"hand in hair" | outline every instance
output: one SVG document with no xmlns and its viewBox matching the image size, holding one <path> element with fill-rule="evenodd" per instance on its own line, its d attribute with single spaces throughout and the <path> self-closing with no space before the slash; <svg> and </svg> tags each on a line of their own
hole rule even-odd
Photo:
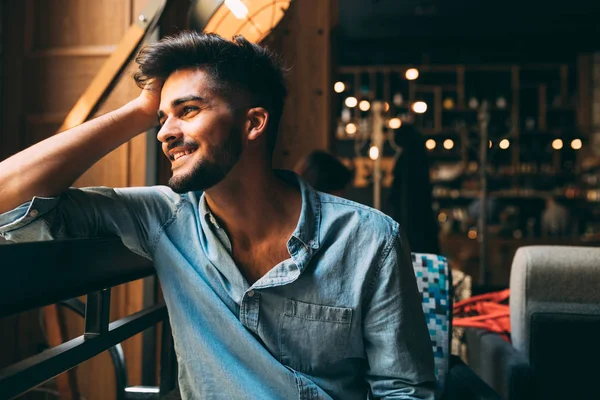
<svg viewBox="0 0 600 400">
<path fill-rule="evenodd" d="M 157 117 L 157 112 L 159 108 L 161 91 L 164 81 L 158 79 L 154 79 L 149 81 L 145 84 L 144 88 L 138 97 L 135 101 L 138 107 L 143 113 L 148 115 L 154 122 Z"/>
</svg>

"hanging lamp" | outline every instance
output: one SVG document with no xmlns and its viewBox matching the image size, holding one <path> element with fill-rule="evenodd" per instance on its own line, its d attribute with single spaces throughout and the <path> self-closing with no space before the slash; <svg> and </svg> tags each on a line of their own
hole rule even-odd
<svg viewBox="0 0 600 400">
<path fill-rule="evenodd" d="M 278 24 L 289 7 L 292 0 L 192 0 L 189 13 L 190 28 L 200 31 L 216 33 L 225 38 L 229 39 L 236 35 L 241 35 L 251 42 L 258 43 L 264 39 Z"/>
</svg>

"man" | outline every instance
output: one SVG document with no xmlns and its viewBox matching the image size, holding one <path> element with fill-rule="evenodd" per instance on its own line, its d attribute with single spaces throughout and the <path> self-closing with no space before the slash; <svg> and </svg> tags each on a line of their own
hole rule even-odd
<svg viewBox="0 0 600 400">
<path fill-rule="evenodd" d="M 361 205 L 314 191 L 293 173 L 272 171 L 271 158 L 286 93 L 282 71 L 272 54 L 238 36 L 229 42 L 216 35 L 186 32 L 160 41 L 140 52 L 136 80 L 144 89 L 139 97 L 116 110 L 39 143 L 0 163 L 0 231 L 7 239 L 18 241 L 116 235 L 133 251 L 154 261 L 169 311 L 179 366 L 180 389 L 183 399 L 364 399 L 369 392 L 372 397 L 394 399 L 432 398 L 434 382 L 432 352 L 412 269 L 409 249 L 395 222 L 381 213 Z M 165 155 L 171 160 L 173 174 L 168 187 L 110 189 L 106 188 L 69 189 L 70 184 L 96 161 L 121 144 L 154 125 L 157 113 L 160 126 L 158 137 Z"/>
</svg>

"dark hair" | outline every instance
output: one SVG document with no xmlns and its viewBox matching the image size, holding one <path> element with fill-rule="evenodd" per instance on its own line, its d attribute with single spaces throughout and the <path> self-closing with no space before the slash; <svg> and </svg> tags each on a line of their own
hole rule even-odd
<svg viewBox="0 0 600 400">
<path fill-rule="evenodd" d="M 333 155 L 327 152 L 319 150 L 315 150 L 306 157 L 301 163 L 297 169 L 298 174 L 315 189 L 322 192 L 329 193 L 335 191 L 344 190 L 350 183 L 354 174 L 352 170 L 347 167 L 337 158 Z"/>
<path fill-rule="evenodd" d="M 287 92 L 282 64 L 277 56 L 266 48 L 251 43 L 241 36 L 235 36 L 231 42 L 214 33 L 201 33 L 194 31 L 182 31 L 172 36 L 168 36 L 143 48 L 135 59 L 140 69 L 134 76 L 136 84 L 142 89 L 152 79 L 165 80 L 174 72 L 183 69 L 201 69 L 211 76 L 217 88 L 235 110 L 238 106 L 240 94 L 250 107 L 264 107 L 269 113 L 270 119 L 267 126 L 268 149 L 271 154 L 276 143 L 278 127 L 282 114 Z"/>
</svg>

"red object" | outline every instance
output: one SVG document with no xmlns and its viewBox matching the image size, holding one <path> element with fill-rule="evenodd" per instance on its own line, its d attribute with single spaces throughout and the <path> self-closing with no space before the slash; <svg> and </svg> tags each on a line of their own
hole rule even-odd
<svg viewBox="0 0 600 400">
<path fill-rule="evenodd" d="M 510 343 L 510 310 L 508 304 L 501 304 L 509 298 L 510 293 L 510 289 L 506 289 L 501 291 L 488 293 L 476 296 L 470 298 L 456 303 L 453 308 L 453 316 L 452 325 L 455 327 L 470 327 L 482 329 L 498 333 L 506 340 Z"/>
</svg>

